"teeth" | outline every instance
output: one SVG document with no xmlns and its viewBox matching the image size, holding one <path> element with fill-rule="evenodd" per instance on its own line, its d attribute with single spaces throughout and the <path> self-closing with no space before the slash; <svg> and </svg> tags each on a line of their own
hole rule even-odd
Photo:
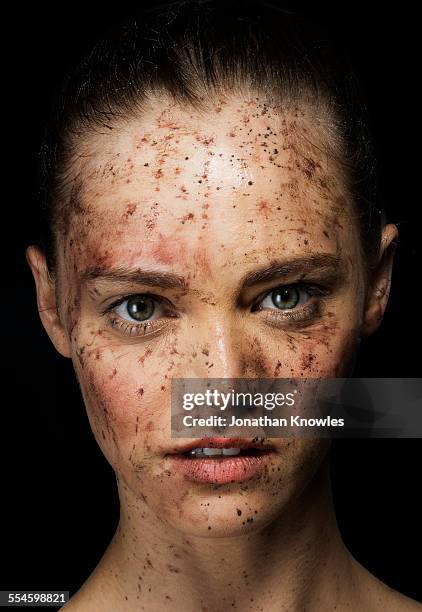
<svg viewBox="0 0 422 612">
<path fill-rule="evenodd" d="M 201 457 L 206 456 L 210 457 L 215 456 L 233 456 L 237 455 L 241 452 L 241 448 L 223 448 L 225 449 L 217 448 L 196 448 L 189 451 L 188 454 L 191 457 Z"/>
<path fill-rule="evenodd" d="M 232 456 L 237 455 L 239 454 L 241 449 L 239 448 L 226 448 L 228 449 L 223 449 L 223 455 Z"/>
<path fill-rule="evenodd" d="M 186 454 L 191 457 L 204 456 L 203 449 L 201 448 L 194 448 L 196 449 L 192 449 Z"/>
<path fill-rule="evenodd" d="M 223 453 L 221 448 L 204 448 L 203 451 L 206 456 L 215 456 L 222 455 Z"/>
</svg>

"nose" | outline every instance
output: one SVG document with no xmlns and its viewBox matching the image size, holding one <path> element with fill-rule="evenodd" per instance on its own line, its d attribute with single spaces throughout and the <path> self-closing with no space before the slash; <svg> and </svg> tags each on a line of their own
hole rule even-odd
<svg viewBox="0 0 422 612">
<path fill-rule="evenodd" d="M 263 377 L 267 374 L 261 349 L 256 338 L 252 337 L 241 318 L 234 314 L 230 316 L 214 310 L 202 322 L 193 323 L 191 328 L 190 349 L 190 359 L 184 363 L 184 372 L 180 372 L 180 377 L 201 378 L 249 378 Z"/>
<path fill-rule="evenodd" d="M 228 312 L 221 307 L 201 316 L 200 320 L 190 321 L 190 337 L 184 352 L 187 357 L 180 362 L 178 370 L 173 377 L 180 380 L 172 388 L 172 408 L 174 416 L 183 412 L 183 394 L 203 393 L 209 388 L 228 394 L 232 390 L 243 393 L 265 392 L 265 383 L 262 379 L 271 379 L 269 360 L 265 359 L 265 352 L 254 327 L 250 329 L 247 321 L 235 312 Z M 218 423 L 197 431 L 206 436 L 219 436 L 224 431 L 232 436 L 245 437 L 245 429 L 233 427 L 227 430 Z M 232 405 L 225 414 L 240 414 L 235 411 L 243 410 Z M 248 435 L 264 435 L 254 428 Z M 204 411 L 200 411 L 195 416 L 204 416 Z M 185 433 L 191 434 L 191 430 L 182 428 Z M 262 408 L 255 408 L 259 412 Z"/>
</svg>

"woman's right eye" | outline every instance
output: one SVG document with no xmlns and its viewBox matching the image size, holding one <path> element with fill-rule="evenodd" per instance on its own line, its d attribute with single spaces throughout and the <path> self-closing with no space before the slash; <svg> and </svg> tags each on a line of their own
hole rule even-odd
<svg viewBox="0 0 422 612">
<path fill-rule="evenodd" d="M 157 300 L 148 295 L 136 295 L 138 296 L 133 296 L 122 301 L 118 306 L 114 308 L 114 312 L 124 320 L 132 322 L 143 322 L 151 319 L 157 309 L 156 306 Z"/>
<path fill-rule="evenodd" d="M 112 304 L 107 308 L 104 314 L 106 314 L 111 327 L 123 335 L 136 336 L 146 336 L 153 332 L 161 330 L 169 324 L 165 319 L 171 316 L 175 316 L 159 297 L 147 294 L 136 294 L 138 295 L 127 296 Z"/>
</svg>

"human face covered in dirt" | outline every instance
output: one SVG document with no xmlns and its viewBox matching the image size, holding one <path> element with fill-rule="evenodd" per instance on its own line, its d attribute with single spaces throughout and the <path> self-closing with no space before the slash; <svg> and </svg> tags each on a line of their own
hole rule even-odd
<svg viewBox="0 0 422 612">
<path fill-rule="evenodd" d="M 348 376 L 360 336 L 373 331 L 379 323 L 387 300 L 391 265 L 384 266 L 372 284 L 368 284 L 357 218 L 340 165 L 326 151 L 336 145 L 325 128 L 326 118 L 310 107 L 294 103 L 283 109 L 266 104 L 258 98 L 234 96 L 216 104 L 213 112 L 202 114 L 183 109 L 168 100 L 153 100 L 148 111 L 119 125 L 105 126 L 76 145 L 69 218 L 57 240 L 57 266 L 54 287 L 59 316 L 52 309 L 43 311 L 44 323 L 60 353 L 72 358 L 95 438 L 116 473 L 123 511 L 135 505 L 145 517 L 187 534 L 211 536 L 247 533 L 274 521 L 311 481 L 326 456 L 327 440 L 265 439 L 266 461 L 248 477 L 227 482 L 210 477 L 197 480 L 181 469 L 176 458 L 191 440 L 170 438 L 170 383 L 172 378 L 310 378 Z M 53 282 L 46 277 L 43 256 L 34 250 L 28 256 L 36 277 L 40 304 L 48 302 Z M 395 236 L 394 226 L 385 226 L 381 250 L 385 250 Z"/>
</svg>

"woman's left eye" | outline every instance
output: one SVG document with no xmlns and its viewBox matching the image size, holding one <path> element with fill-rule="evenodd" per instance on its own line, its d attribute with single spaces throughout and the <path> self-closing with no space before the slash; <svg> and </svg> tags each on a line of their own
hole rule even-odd
<svg viewBox="0 0 422 612">
<path fill-rule="evenodd" d="M 291 310 L 303 305 L 308 301 L 310 294 L 302 287 L 291 285 L 290 286 L 286 285 L 286 286 L 277 287 L 266 295 L 260 303 L 260 310 L 265 309 Z"/>
</svg>

